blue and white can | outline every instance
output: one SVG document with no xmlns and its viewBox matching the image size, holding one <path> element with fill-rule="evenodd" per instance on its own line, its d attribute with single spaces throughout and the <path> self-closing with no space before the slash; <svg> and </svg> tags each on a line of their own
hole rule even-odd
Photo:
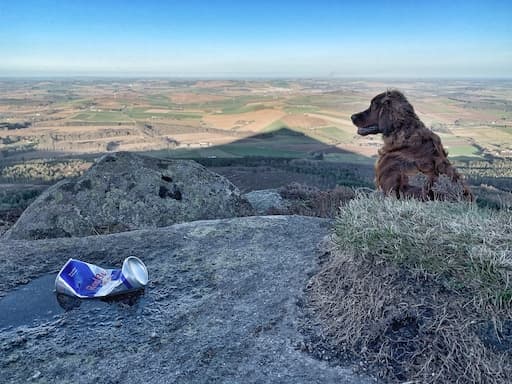
<svg viewBox="0 0 512 384">
<path fill-rule="evenodd" d="M 81 298 L 93 298 L 111 296 L 128 292 L 140 289 L 147 285 L 149 279 L 147 269 L 143 262 L 137 257 L 131 256 L 124 260 L 122 269 L 105 269 L 95 265 L 74 259 L 69 259 L 59 272 L 55 281 L 55 286 L 56 292 Z"/>
</svg>

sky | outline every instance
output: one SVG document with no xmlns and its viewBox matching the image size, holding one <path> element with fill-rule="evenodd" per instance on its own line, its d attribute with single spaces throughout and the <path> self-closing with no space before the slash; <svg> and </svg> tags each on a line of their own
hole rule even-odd
<svg viewBox="0 0 512 384">
<path fill-rule="evenodd" d="M 210 1 L 188 0 L 175 1 L 137 0 L 112 1 L 106 0 L 0 0 L 0 76 L 125 76 L 229 78 L 259 77 L 381 77 L 512 78 L 512 1 L 406 0 L 309 1 L 267 0 Z"/>
</svg>

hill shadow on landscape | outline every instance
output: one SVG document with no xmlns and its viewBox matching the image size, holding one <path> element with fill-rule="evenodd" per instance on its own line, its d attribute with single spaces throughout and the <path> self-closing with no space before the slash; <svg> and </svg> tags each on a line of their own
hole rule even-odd
<svg viewBox="0 0 512 384">
<path fill-rule="evenodd" d="M 285 187 L 293 183 L 302 184 L 308 191 L 312 187 L 322 190 L 335 188 L 337 186 L 362 187 L 373 187 L 373 159 L 324 143 L 301 132 L 283 127 L 276 130 L 240 138 L 232 142 L 215 146 L 206 143 L 184 148 L 138 152 L 139 154 L 164 159 L 188 159 L 193 160 L 224 176 L 239 188 L 242 193 L 264 189 L 276 189 Z M 19 153 L 15 158 L 3 158 L 1 171 L 3 176 L 0 180 L 0 230 L 3 223 L 9 226 L 16 221 L 26 207 L 43 191 L 50 185 L 64 178 L 73 178 L 83 173 L 98 158 L 105 153 L 79 154 L 30 151 L 26 159 L 38 159 L 26 161 Z"/>
<path fill-rule="evenodd" d="M 276 130 L 242 138 L 233 142 L 216 146 L 207 146 L 144 152 L 141 154 L 170 159 L 191 159 L 228 178 L 244 192 L 259 189 L 278 188 L 293 182 L 297 182 L 317 187 L 321 189 L 333 188 L 338 185 L 372 187 L 373 183 L 373 159 L 325 143 L 309 136 L 302 132 L 283 127 Z"/>
</svg>

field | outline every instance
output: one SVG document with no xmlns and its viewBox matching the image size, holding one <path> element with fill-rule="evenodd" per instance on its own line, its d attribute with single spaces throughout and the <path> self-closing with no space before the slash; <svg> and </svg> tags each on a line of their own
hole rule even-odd
<svg viewBox="0 0 512 384">
<path fill-rule="evenodd" d="M 37 190 L 62 178 L 79 175 L 102 153 L 121 150 L 134 151 L 165 158 L 192 158 L 227 176 L 244 191 L 264 187 L 278 187 L 292 180 L 316 185 L 321 188 L 331 188 L 337 185 L 371 186 L 373 182 L 373 165 L 381 140 L 380 136 L 358 136 L 350 118 L 352 114 L 367 108 L 372 97 L 386 89 L 395 88 L 404 92 L 425 124 L 439 134 L 453 161 L 487 197 L 495 187 L 508 194 L 512 189 L 509 169 L 512 158 L 512 80 L 364 80 L 331 79 L 231 80 L 114 79 L 84 79 L 28 80 L 30 79 L 0 79 L 0 187 L 6 202 L 20 202 L 15 208 L 23 207 L 30 202 L 24 187 L 20 187 L 20 198 L 13 196 L 12 184 L 27 183 Z M 504 199 L 500 197 L 492 201 L 499 205 Z"/>
<path fill-rule="evenodd" d="M 368 157 L 374 156 L 380 144 L 380 137 L 358 137 L 350 120 L 351 114 L 366 108 L 374 95 L 388 88 L 396 88 L 405 92 L 422 120 L 441 136 L 452 157 L 484 158 L 488 156 L 507 157 L 512 155 L 512 81 L 455 81 L 362 81 L 331 79 L 327 80 L 281 80 L 227 81 L 105 79 L 99 80 L 81 79 L 44 81 L 32 80 L 0 80 L 0 159 L 13 161 L 30 158 L 45 158 L 49 153 L 68 156 L 119 150 L 141 151 L 166 150 L 169 156 L 182 157 L 188 151 L 192 157 L 231 156 L 283 156 L 306 157 L 320 148 L 331 147 Z M 269 144 L 260 134 L 285 128 L 299 132 L 302 136 Z M 250 143 L 236 143 L 251 137 Z"/>
</svg>

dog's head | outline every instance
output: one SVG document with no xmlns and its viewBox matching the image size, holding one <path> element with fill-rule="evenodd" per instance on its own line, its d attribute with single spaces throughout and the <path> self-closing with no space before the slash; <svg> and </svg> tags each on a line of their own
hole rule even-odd
<svg viewBox="0 0 512 384">
<path fill-rule="evenodd" d="M 363 136 L 371 134 L 376 134 L 381 133 L 385 136 L 389 136 L 393 132 L 401 128 L 407 117 L 414 114 L 414 110 L 412 106 L 401 92 L 395 90 L 391 90 L 380 94 L 373 98 L 368 109 L 359 113 L 357 113 L 351 116 L 352 121 L 358 128 L 358 134 Z"/>
</svg>

